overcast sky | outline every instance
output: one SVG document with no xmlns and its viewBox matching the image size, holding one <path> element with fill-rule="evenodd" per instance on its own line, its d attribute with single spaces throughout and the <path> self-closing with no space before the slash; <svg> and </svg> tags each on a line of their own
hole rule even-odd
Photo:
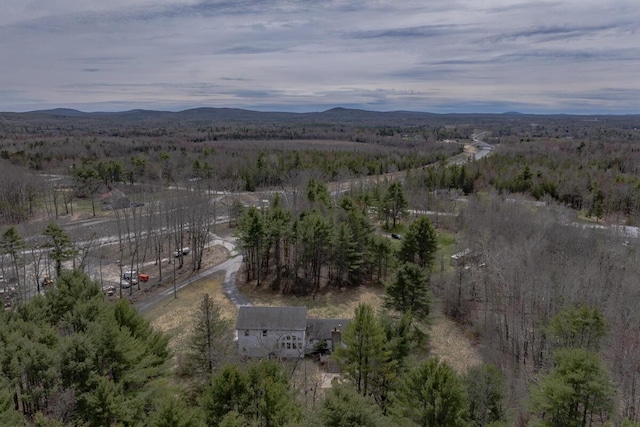
<svg viewBox="0 0 640 427">
<path fill-rule="evenodd" d="M 74 108 L 86 111 L 117 111 L 140 108 L 176 111 L 196 107 L 228 107 L 299 112 L 320 111 L 337 106 L 383 111 L 404 110 L 439 112 L 640 113 L 640 5 L 637 0 L 571 0 L 549 1 L 485 0 L 43 0 L 2 0 L 0 11 L 0 111 L 22 111 L 60 107 Z"/>
</svg>

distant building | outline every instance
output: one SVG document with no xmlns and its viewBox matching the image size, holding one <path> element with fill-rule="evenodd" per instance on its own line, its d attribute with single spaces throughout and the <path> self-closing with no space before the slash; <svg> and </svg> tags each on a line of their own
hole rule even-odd
<svg viewBox="0 0 640 427">
<path fill-rule="evenodd" d="M 450 261 L 450 265 L 453 266 L 463 266 L 469 263 L 471 258 L 472 258 L 472 253 L 471 249 L 468 248 L 455 254 L 451 256 Z"/>
<path fill-rule="evenodd" d="M 125 193 L 118 189 L 114 189 L 101 195 L 101 202 L 105 205 L 105 209 L 113 209 L 128 208 L 131 204 L 130 200 L 126 197 Z"/>
</svg>

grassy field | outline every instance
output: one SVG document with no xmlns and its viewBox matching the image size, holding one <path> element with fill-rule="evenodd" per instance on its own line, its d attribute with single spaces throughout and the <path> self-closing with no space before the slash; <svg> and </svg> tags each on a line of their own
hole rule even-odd
<svg viewBox="0 0 640 427">
<path fill-rule="evenodd" d="M 209 294 L 220 307 L 224 317 L 235 323 L 237 312 L 236 306 L 227 299 L 222 290 L 222 281 L 225 273 L 220 273 L 212 278 L 196 282 L 178 291 L 177 298 L 168 298 L 144 314 L 145 318 L 150 321 L 153 327 L 157 330 L 163 331 L 171 336 L 170 347 L 175 353 L 179 353 L 187 338 L 190 330 L 193 317 L 204 294 Z"/>
<path fill-rule="evenodd" d="M 273 291 L 262 287 L 258 288 L 253 283 L 239 285 L 239 289 L 254 305 L 267 306 L 307 306 L 309 317 L 320 318 L 351 318 L 357 305 L 362 302 L 368 303 L 374 307 L 381 307 L 384 290 L 381 286 L 361 286 L 350 289 L 334 289 L 324 290 L 314 297 L 310 296 L 299 297 L 284 295 L 279 291 Z"/>
<path fill-rule="evenodd" d="M 483 361 L 478 349 L 459 326 L 443 314 L 441 309 L 437 304 L 432 311 L 429 328 L 429 356 L 435 356 L 447 362 L 459 373 L 464 373 L 471 367 L 481 365 Z"/>
<path fill-rule="evenodd" d="M 440 229 L 438 240 L 438 250 L 435 261 L 435 269 L 443 273 L 452 269 L 450 263 L 451 255 L 459 251 L 456 245 L 455 236 L 451 233 L 441 230 Z"/>
</svg>

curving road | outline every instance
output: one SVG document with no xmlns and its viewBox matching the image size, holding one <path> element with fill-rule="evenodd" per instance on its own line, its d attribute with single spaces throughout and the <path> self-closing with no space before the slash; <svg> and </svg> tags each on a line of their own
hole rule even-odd
<svg viewBox="0 0 640 427">
<path fill-rule="evenodd" d="M 190 277 L 176 286 L 176 291 L 181 289 L 195 282 L 206 278 L 221 271 L 225 271 L 225 276 L 223 284 L 223 289 L 226 296 L 238 307 L 252 305 L 245 296 L 240 293 L 237 287 L 236 280 L 236 275 L 240 268 L 243 261 L 242 256 L 237 252 L 235 244 L 235 239 L 222 239 L 217 236 L 210 244 L 223 246 L 230 251 L 231 257 L 227 260 L 217 265 L 202 271 Z M 173 297 L 174 291 L 174 287 L 169 287 L 158 294 L 146 300 L 136 304 L 138 311 L 142 313 L 150 309 L 163 300 Z M 488 155 L 496 148 L 480 139 L 486 132 L 471 135 L 474 144 L 471 144 L 479 150 L 474 156 L 476 161 Z M 401 171 L 387 175 L 399 176 L 403 176 L 407 171 Z M 362 178 L 357 178 L 358 182 L 361 182 Z M 461 160 L 456 160 L 452 163 L 457 163 Z M 467 158 L 461 161 L 466 162 Z M 340 187 L 341 183 L 336 183 Z M 339 194 L 340 189 L 336 190 Z M 371 178 L 367 176 L 366 180 Z"/>
<path fill-rule="evenodd" d="M 495 147 L 479 139 L 488 132 L 482 132 L 480 133 L 472 135 L 473 145 L 479 150 L 474 156 L 475 160 L 478 160 L 491 154 L 495 148 Z"/>
<path fill-rule="evenodd" d="M 231 257 L 225 261 L 217 265 L 202 271 L 192 276 L 186 280 L 175 286 L 177 291 L 195 282 L 206 278 L 221 271 L 225 271 L 225 276 L 223 284 L 224 294 L 237 306 L 250 306 L 251 304 L 244 295 L 239 292 L 236 283 L 236 276 L 242 263 L 242 256 L 237 253 L 235 245 L 235 240 L 227 240 L 217 237 L 210 244 L 223 246 L 230 251 Z M 144 313 L 162 301 L 173 297 L 175 287 L 171 286 L 150 298 L 134 305 L 140 313 Z"/>
</svg>

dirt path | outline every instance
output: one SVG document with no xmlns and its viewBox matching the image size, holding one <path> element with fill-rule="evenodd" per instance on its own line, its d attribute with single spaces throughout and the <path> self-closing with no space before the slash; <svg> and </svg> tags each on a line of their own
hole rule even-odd
<svg viewBox="0 0 640 427">
<path fill-rule="evenodd" d="M 434 313 L 429 332 L 431 354 L 447 362 L 459 373 L 464 373 L 470 368 L 476 366 L 481 365 L 483 362 L 478 349 L 460 327 L 442 313 L 440 308 L 437 308 Z"/>
</svg>

